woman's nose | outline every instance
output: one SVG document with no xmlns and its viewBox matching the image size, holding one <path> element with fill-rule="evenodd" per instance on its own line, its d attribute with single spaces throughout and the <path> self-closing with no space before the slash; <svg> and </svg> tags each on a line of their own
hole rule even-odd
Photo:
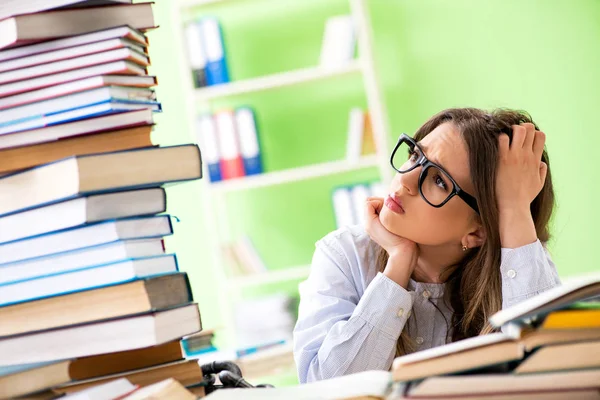
<svg viewBox="0 0 600 400">
<path fill-rule="evenodd" d="M 420 174 L 421 168 L 420 166 L 410 171 L 405 173 L 397 173 L 396 178 L 398 181 L 399 185 L 396 185 L 396 187 L 402 186 L 407 193 L 413 195 L 418 194 L 418 182 Z"/>
</svg>

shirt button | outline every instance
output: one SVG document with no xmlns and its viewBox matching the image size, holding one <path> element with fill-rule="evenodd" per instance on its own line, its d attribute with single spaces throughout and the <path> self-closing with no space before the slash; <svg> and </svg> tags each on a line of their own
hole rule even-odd
<svg viewBox="0 0 600 400">
<path fill-rule="evenodd" d="M 429 291 L 425 290 L 424 292 L 423 290 L 422 296 L 427 299 L 429 298 L 431 294 L 430 293 Z"/>
<path fill-rule="evenodd" d="M 411 310 L 409 309 L 407 313 L 407 317 L 408 319 L 411 315 Z"/>
<path fill-rule="evenodd" d="M 416 337 L 416 339 L 415 340 L 418 345 L 419 345 L 423 344 L 424 340 L 422 337 Z"/>
<path fill-rule="evenodd" d="M 507 276 L 512 279 L 513 277 L 514 279 L 516 275 L 516 271 L 513 269 L 511 269 L 507 271 Z"/>
<path fill-rule="evenodd" d="M 404 309 L 402 308 L 400 308 L 397 314 L 398 317 L 402 317 L 404 313 Z"/>
</svg>

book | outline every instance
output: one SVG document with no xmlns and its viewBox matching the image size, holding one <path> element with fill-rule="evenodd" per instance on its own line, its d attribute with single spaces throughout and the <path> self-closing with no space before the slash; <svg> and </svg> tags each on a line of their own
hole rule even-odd
<svg viewBox="0 0 600 400">
<path fill-rule="evenodd" d="M 32 144 L 53 142 L 62 139 L 96 133 L 111 131 L 126 128 L 145 125 L 150 125 L 153 123 L 152 110 L 145 108 L 143 109 L 124 112 L 114 115 L 106 115 L 88 119 L 75 121 L 54 126 L 40 128 L 23 131 L 17 133 L 0 135 L 0 149 L 32 145 Z"/>
<path fill-rule="evenodd" d="M 325 26 L 320 55 L 319 64 L 324 67 L 337 67 L 345 65 L 354 58 L 356 42 L 356 36 L 353 19 L 351 15 L 339 15 L 327 19 Z"/>
<path fill-rule="evenodd" d="M 38 116 L 63 112 L 86 106 L 90 106 L 108 101 L 141 102 L 147 102 L 156 100 L 155 92 L 149 89 L 141 88 L 118 87 L 112 86 L 110 87 L 103 87 L 46 100 L 43 100 L 22 106 L 14 107 L 4 110 L 0 110 L 0 126 L 12 123 L 22 122 L 24 120 L 28 120 Z"/>
<path fill-rule="evenodd" d="M 205 397 L 210 400 L 219 400 L 242 399 L 248 400 L 269 399 L 303 400 L 314 399 L 385 399 L 391 391 L 391 380 L 389 371 L 366 371 L 333 378 L 290 387 L 274 388 L 239 389 L 217 390 Z"/>
<path fill-rule="evenodd" d="M 62 273 L 37 277 L 26 280 L 7 283 L 0 285 L 0 306 L 14 304 L 43 298 L 71 293 L 83 290 L 113 285 L 151 276 L 178 272 L 178 266 L 175 254 L 166 254 L 157 256 L 128 260 Z"/>
<path fill-rule="evenodd" d="M 69 359 L 148 347 L 157 345 L 171 341 L 201 330 L 201 322 L 198 308 L 196 304 L 192 304 L 167 310 L 146 314 L 80 325 L 64 327 L 48 331 L 0 339 L 0 352 L 3 356 L 0 360 L 0 366 L 33 363 L 64 359 Z"/>
<path fill-rule="evenodd" d="M 352 162 L 356 162 L 360 159 L 362 146 L 364 127 L 364 122 L 365 114 L 361 108 L 355 107 L 350 110 L 348 124 L 347 132 L 346 155 L 346 159 Z"/>
<path fill-rule="evenodd" d="M 193 300 L 186 273 L 174 273 L 166 275 L 154 276 L 110 286 L 80 291 L 68 294 L 17 304 L 10 306 L 0 307 L 0 337 L 11 336 L 69 326 L 151 312 L 186 304 Z"/>
<path fill-rule="evenodd" d="M 132 49 L 126 47 L 80 57 L 37 65 L 16 70 L 7 71 L 0 73 L 0 84 L 5 84 L 13 82 L 21 82 L 47 75 L 56 74 L 118 61 L 127 61 L 145 67 L 149 65 L 149 57 Z"/>
<path fill-rule="evenodd" d="M 149 88 L 156 85 L 156 78 L 152 76 L 120 75 L 102 75 L 81 79 L 76 81 L 64 83 L 3 98 L 0 99 L 0 110 L 14 107 L 18 107 L 37 102 L 56 98 L 97 88 L 114 86 L 126 87 L 130 90 L 133 88 Z M 155 93 L 150 91 L 136 93 L 148 93 L 151 97 L 146 97 L 151 100 L 155 99 Z"/>
<path fill-rule="evenodd" d="M 19 0 L 5 0 L 0 8 L 0 20 L 12 16 L 22 14 L 34 13 L 60 7 L 79 5 L 79 6 L 119 4 L 119 3 L 130 4 L 132 0 L 53 0 L 35 1 L 23 2 Z"/>
<path fill-rule="evenodd" d="M 596 274 L 589 275 L 591 276 L 576 277 L 564 282 L 561 286 L 557 286 L 529 299 L 523 301 L 511 307 L 499 311 L 489 318 L 489 323 L 495 327 L 500 327 L 511 322 L 525 323 L 527 321 L 534 321 L 544 317 L 546 313 L 566 307 L 575 302 L 595 297 L 600 295 L 600 275 Z"/>
<path fill-rule="evenodd" d="M 29 369 L 16 373 L 0 377 L 0 398 L 13 397 L 19 396 L 82 380 L 116 374 L 181 360 L 182 354 L 179 342 L 175 340 L 156 346 L 145 348 L 93 356 L 70 360 L 61 360 L 56 362 L 35 364 Z M 75 396 L 91 390 L 97 390 L 100 394 L 105 393 L 105 389 L 101 389 L 106 383 L 93 387 L 98 389 L 86 389 L 68 396 Z M 124 377 L 115 381 L 124 381 Z"/>
<path fill-rule="evenodd" d="M 600 328 L 600 309 L 574 309 L 568 310 L 553 311 L 546 316 L 539 329 L 561 329 L 584 328 Z"/>
<path fill-rule="evenodd" d="M 197 141 L 201 144 L 203 152 L 203 159 L 207 166 L 209 174 L 209 178 L 211 182 L 217 182 L 222 180 L 220 161 L 221 159 L 219 147 L 219 140 L 216 127 L 215 122 L 211 114 L 204 114 L 197 117 L 196 122 L 197 132 L 196 130 Z"/>
<path fill-rule="evenodd" d="M 427 398 L 444 396 L 464 396 L 460 398 L 471 398 L 466 396 L 518 393 L 526 399 L 529 391 L 550 391 L 584 389 L 598 389 L 600 385 L 600 369 L 591 370 L 558 372 L 539 374 L 516 375 L 510 374 L 489 374 L 466 376 L 465 375 L 432 377 L 411 386 L 407 392 L 409 398 Z"/>
<path fill-rule="evenodd" d="M 0 63 L 0 72 L 12 71 L 23 68 L 29 68 L 47 63 L 54 63 L 60 61 L 64 61 L 79 57 L 88 56 L 93 54 L 106 52 L 111 50 L 127 48 L 135 52 L 134 54 L 144 54 L 146 48 L 137 43 L 124 38 L 115 38 L 98 42 L 81 45 L 64 49 L 53 50 L 43 53 L 25 56 L 15 59 L 4 61 Z M 149 59 L 145 58 L 140 58 L 146 65 L 149 63 Z M 38 67 L 38 70 L 42 68 Z"/>
<path fill-rule="evenodd" d="M 240 153 L 243 160 L 245 175 L 252 175 L 259 174 L 263 172 L 262 160 L 256 124 L 255 113 L 250 107 L 238 107 L 235 112 L 236 129 L 240 147 Z"/>
<path fill-rule="evenodd" d="M 539 348 L 517 366 L 513 372 L 516 374 L 539 373 L 553 371 L 561 371 L 593 368 L 600 369 L 600 340 L 568 343 L 546 346 Z"/>
<path fill-rule="evenodd" d="M 18 261 L 35 259 L 53 254 L 59 254 L 74 250 L 87 248 L 126 239 L 135 239 L 158 238 L 172 234 L 172 228 L 169 214 L 150 217 L 141 217 L 94 223 L 80 228 L 71 229 L 8 243 L 0 244 L 0 266 Z"/>
<path fill-rule="evenodd" d="M 82 226 L 89 223 L 122 218 L 157 214 L 166 211 L 166 194 L 163 188 L 150 188 L 137 190 L 89 195 L 78 198 L 57 203 L 0 218 L 0 244 L 39 235 Z"/>
<path fill-rule="evenodd" d="M 68 71 L 51 74 L 21 81 L 0 84 L 0 98 L 7 96 L 15 95 L 37 89 L 46 88 L 52 86 L 95 76 L 112 74 L 119 75 L 147 75 L 146 68 L 135 63 L 127 61 L 116 61 L 103 64 L 86 67 Z"/>
<path fill-rule="evenodd" d="M 235 125 L 234 115 L 232 110 L 221 110 L 214 115 L 218 133 L 218 146 L 221 157 L 220 164 L 221 176 L 223 180 L 243 177 L 245 174 L 243 161 L 240 151 L 240 147 Z"/>
<path fill-rule="evenodd" d="M 338 229 L 347 226 L 354 225 L 356 222 L 354 218 L 354 211 L 352 203 L 352 200 L 349 188 L 345 187 L 338 187 L 333 189 L 332 196 L 332 203 L 336 226 Z"/>
<path fill-rule="evenodd" d="M 368 186 L 363 184 L 353 185 L 350 189 L 349 188 L 354 217 L 354 221 L 358 224 L 364 224 L 365 218 L 365 207 L 367 198 L 371 196 L 371 194 Z"/>
<path fill-rule="evenodd" d="M 206 61 L 206 79 L 207 85 L 213 85 L 227 83 L 230 81 L 222 35 L 221 27 L 217 19 L 213 17 L 205 17 L 200 21 L 201 27 L 201 33 L 203 41 L 203 48 L 205 49 Z"/>
<path fill-rule="evenodd" d="M 123 5 L 108 7 L 100 7 L 58 10 L 12 16 L 0 21 L 0 49 L 21 44 L 32 41 L 38 41 L 86 33 L 122 25 L 127 25 L 136 29 L 148 29 L 155 26 L 152 10 L 151 3 L 139 3 L 137 4 Z"/>
<path fill-rule="evenodd" d="M 82 34 L 54 40 L 45 41 L 15 48 L 5 49 L 0 51 L 0 62 L 44 53 L 83 45 L 118 38 L 122 38 L 132 42 L 139 46 L 147 47 L 148 41 L 143 33 L 128 26 L 124 25 L 105 29 L 86 34 Z M 20 0 L 16 0 L 23 4 Z"/>
<path fill-rule="evenodd" d="M 172 378 L 169 378 L 137 390 L 123 399 L 124 400 L 152 400 L 156 399 L 175 400 L 196 400 L 198 396 L 194 394 L 187 389 L 178 381 Z"/>
<path fill-rule="evenodd" d="M 118 261 L 133 258 L 140 258 L 163 254 L 165 250 L 162 237 L 148 239 L 137 239 L 119 240 L 104 244 L 34 258 L 3 264 L 0 268 L 0 283 L 19 281 L 42 275 L 60 273 Z"/>
<path fill-rule="evenodd" d="M 202 175 L 200 151 L 196 145 L 182 145 L 169 147 L 143 149 L 72 157 L 0 178 L 0 216 L 76 197 L 81 195 L 112 190 L 161 186 L 164 183 L 199 179 Z M 176 164 L 177 168 L 167 168 Z"/>
<path fill-rule="evenodd" d="M 476 369 L 522 359 L 525 353 L 523 345 L 504 333 L 492 333 L 492 334 L 477 336 L 441 346 L 398 357 L 393 361 L 392 374 L 394 381 L 410 381 L 425 378 L 429 376 L 460 372 Z"/>
<path fill-rule="evenodd" d="M 0 149 L 0 174 L 5 174 L 57 161 L 64 158 L 83 155 L 129 150 L 152 146 L 151 136 L 153 125 L 141 126 L 89 135 L 70 137 L 65 139 L 15 148 Z"/>
<path fill-rule="evenodd" d="M 133 384 L 126 379 L 123 378 L 112 381 L 69 395 L 63 397 L 63 400 L 112 400 L 126 396 L 134 392 L 139 386 Z"/>
<path fill-rule="evenodd" d="M 73 109 L 58 113 L 46 115 L 36 115 L 29 119 L 8 124 L 0 125 L 0 135 L 15 133 L 26 130 L 45 127 L 73 121 L 86 118 L 91 118 L 104 115 L 142 109 L 149 109 L 156 112 L 161 111 L 161 104 L 153 101 L 139 102 L 133 102 L 114 100 L 116 101 L 109 100 L 102 103 Z"/>
<path fill-rule="evenodd" d="M 202 39 L 202 29 L 200 21 L 192 21 L 186 25 L 184 32 L 185 32 L 185 41 L 188 60 L 192 71 L 192 77 L 195 88 L 203 87 L 207 85 L 206 76 L 206 65 L 207 61 L 204 46 Z"/>
<path fill-rule="evenodd" d="M 201 367 L 195 360 L 183 360 L 174 362 L 126 372 L 70 383 L 53 389 L 57 394 L 67 393 L 71 393 L 101 384 L 114 379 L 125 378 L 134 384 L 144 387 L 170 378 L 174 378 L 183 385 L 189 385 L 201 382 L 203 378 Z"/>
</svg>

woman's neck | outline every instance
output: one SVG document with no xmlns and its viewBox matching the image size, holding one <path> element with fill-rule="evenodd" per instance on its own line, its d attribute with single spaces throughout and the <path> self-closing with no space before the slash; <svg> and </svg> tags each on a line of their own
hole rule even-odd
<svg viewBox="0 0 600 400">
<path fill-rule="evenodd" d="M 413 274 L 412 279 L 418 282 L 431 283 L 444 283 L 450 274 L 448 267 L 456 265 L 462 259 L 462 255 L 459 249 L 454 245 L 445 245 L 431 246 L 419 244 L 419 257 Z"/>
</svg>

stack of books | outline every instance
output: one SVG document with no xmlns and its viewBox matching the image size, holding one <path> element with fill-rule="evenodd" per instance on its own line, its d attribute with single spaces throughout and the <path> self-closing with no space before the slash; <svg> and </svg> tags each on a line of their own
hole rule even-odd
<svg viewBox="0 0 600 400">
<path fill-rule="evenodd" d="M 197 362 L 185 359 L 179 339 L 201 330 L 200 313 L 192 298 L 187 275 L 179 271 L 175 254 L 166 254 L 163 238 L 173 233 L 163 184 L 202 178 L 201 153 L 195 144 L 166 147 L 153 146 L 150 137 L 153 124 L 152 113 L 161 109 L 152 89 L 157 79 L 147 75 L 148 41 L 143 30 L 154 27 L 151 3 L 132 4 L 128 1 L 49 0 L 44 2 L 18 1 L 0 7 L 0 111 L 0 297 L 0 398 L 48 398 L 89 389 L 123 377 L 135 388 L 154 384 L 172 377 L 199 396 L 204 389 L 193 387 L 202 382 L 202 372 Z M 133 397 L 178 386 L 168 381 Z M 112 398 L 108 388 L 104 396 L 94 398 Z"/>
<path fill-rule="evenodd" d="M 532 400 L 560 400 L 565 399 L 600 400 L 600 275 L 574 279 L 493 315 L 489 321 L 494 327 L 501 328 L 501 332 L 471 338 L 396 358 L 390 371 L 368 371 L 292 387 L 266 389 L 216 391 L 206 397 L 211 400 L 256 399 L 384 399 L 388 400 L 407 399 Z"/>
</svg>

